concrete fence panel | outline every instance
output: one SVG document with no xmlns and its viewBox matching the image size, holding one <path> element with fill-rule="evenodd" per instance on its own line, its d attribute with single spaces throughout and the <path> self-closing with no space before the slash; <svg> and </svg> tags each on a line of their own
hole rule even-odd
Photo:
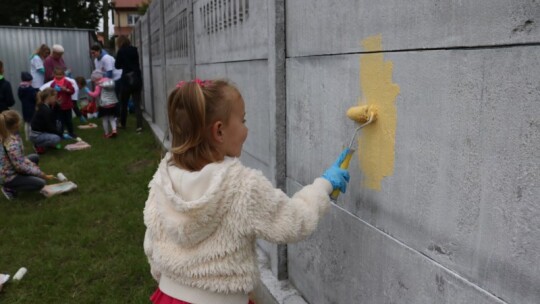
<svg viewBox="0 0 540 304">
<path fill-rule="evenodd" d="M 320 54 L 339 54 L 363 51 L 360 40 L 369 36 L 380 34 L 384 37 L 384 51 L 395 50 L 445 48 L 537 43 L 540 36 L 539 18 L 540 14 L 540 5 L 534 0 L 460 1 L 447 1 L 421 0 L 412 2 L 395 0 L 373 1 L 366 0 L 320 1 L 298 0 L 300 1 L 287 1 L 287 53 L 290 57 Z"/>
</svg>

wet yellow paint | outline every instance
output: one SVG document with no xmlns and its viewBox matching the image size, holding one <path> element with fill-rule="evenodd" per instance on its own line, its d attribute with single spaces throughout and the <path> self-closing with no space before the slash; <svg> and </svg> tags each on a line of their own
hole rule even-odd
<svg viewBox="0 0 540 304">
<path fill-rule="evenodd" d="M 359 101 L 359 105 L 368 105 L 377 107 L 377 120 L 363 129 L 358 140 L 359 144 L 358 154 L 360 166 L 364 175 L 363 186 L 377 191 L 381 191 L 381 182 L 384 177 L 392 175 L 394 170 L 394 151 L 397 114 L 395 103 L 396 98 L 400 91 L 400 87 L 392 81 L 393 62 L 384 60 L 383 53 L 378 51 L 382 51 L 382 35 L 377 35 L 363 40 L 362 45 L 365 52 L 378 52 L 360 55 L 360 84 L 363 96 Z"/>
</svg>

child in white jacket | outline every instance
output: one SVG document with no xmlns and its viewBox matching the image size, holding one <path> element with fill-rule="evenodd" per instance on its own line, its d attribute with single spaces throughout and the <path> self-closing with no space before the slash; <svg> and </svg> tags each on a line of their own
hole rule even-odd
<svg viewBox="0 0 540 304">
<path fill-rule="evenodd" d="M 243 166 L 238 159 L 248 132 L 245 122 L 245 106 L 241 95 L 233 85 L 223 80 L 202 81 L 197 79 L 193 81 L 179 83 L 168 99 L 168 116 L 172 139 L 171 149 L 161 162 L 150 184 L 150 191 L 144 211 L 144 222 L 147 228 L 144 243 L 144 249 L 150 263 L 152 276 L 159 282 L 159 287 L 151 298 L 153 304 L 168 303 L 246 304 L 251 302 L 247 296 L 259 282 L 255 239 L 261 238 L 271 242 L 284 243 L 300 241 L 314 231 L 320 218 L 329 206 L 329 195 L 335 188 L 344 192 L 349 178 L 348 171 L 338 168 L 348 150 L 343 151 L 338 161 L 319 178 L 302 189 L 291 198 L 277 188 L 259 171 Z"/>
<path fill-rule="evenodd" d="M 102 124 L 104 131 L 104 138 L 115 138 L 117 135 L 117 115 L 118 117 L 117 106 L 118 100 L 115 91 L 115 84 L 114 80 L 104 77 L 101 72 L 96 70 L 91 75 L 91 79 L 95 86 L 94 91 L 90 91 L 86 88 L 86 92 L 90 97 L 99 98 L 98 117 L 102 118 Z M 109 132 L 109 127 L 110 125 L 111 132 Z"/>
</svg>

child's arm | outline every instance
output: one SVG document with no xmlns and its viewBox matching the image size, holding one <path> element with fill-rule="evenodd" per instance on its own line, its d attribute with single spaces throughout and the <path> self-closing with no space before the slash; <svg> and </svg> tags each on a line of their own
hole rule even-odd
<svg viewBox="0 0 540 304">
<path fill-rule="evenodd" d="M 251 194 L 249 199 L 251 204 L 248 207 L 247 218 L 249 225 L 250 231 L 254 231 L 256 237 L 261 238 L 274 243 L 287 243 L 300 241 L 311 234 L 315 229 L 320 218 L 330 205 L 330 198 L 329 196 L 332 191 L 332 187 L 329 182 L 321 178 L 315 179 L 314 183 L 303 188 L 291 198 L 279 189 L 275 189 L 271 183 L 260 173 L 250 177 L 251 181 Z"/>
<path fill-rule="evenodd" d="M 257 237 L 276 243 L 286 243 L 299 241 L 307 237 L 315 230 L 320 218 L 330 205 L 330 193 L 337 188 L 345 192 L 349 176 L 348 171 L 338 168 L 347 153 L 347 148 L 342 153 L 336 162 L 325 172 L 321 178 L 316 178 L 313 183 L 304 187 L 290 198 L 282 191 L 273 187 L 270 181 L 263 176 L 260 171 L 254 171 L 246 178 L 250 195 L 249 199 L 247 217 L 250 227 Z"/>
<path fill-rule="evenodd" d="M 87 94 L 92 97 L 95 98 L 99 97 L 101 93 L 101 87 L 100 85 L 96 85 L 94 91 L 88 91 Z"/>
</svg>

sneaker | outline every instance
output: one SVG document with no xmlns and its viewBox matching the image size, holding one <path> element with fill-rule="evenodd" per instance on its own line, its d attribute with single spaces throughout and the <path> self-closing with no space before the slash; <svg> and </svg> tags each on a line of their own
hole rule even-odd
<svg viewBox="0 0 540 304">
<path fill-rule="evenodd" d="M 1 190 L 4 195 L 8 200 L 12 200 L 16 197 L 16 193 L 13 189 L 3 186 Z"/>
<path fill-rule="evenodd" d="M 117 131 L 115 130 L 116 131 L 112 131 L 109 135 L 110 138 L 115 138 L 117 135 Z"/>
<path fill-rule="evenodd" d="M 142 127 L 138 127 L 136 130 L 136 133 L 141 133 L 142 131 Z"/>
<path fill-rule="evenodd" d="M 69 140 L 74 138 L 69 135 L 70 134 L 64 133 L 63 136 L 64 139 Z"/>
<path fill-rule="evenodd" d="M 83 116 L 80 116 L 79 118 L 81 123 L 86 124 L 87 123 L 87 119 Z"/>
</svg>

